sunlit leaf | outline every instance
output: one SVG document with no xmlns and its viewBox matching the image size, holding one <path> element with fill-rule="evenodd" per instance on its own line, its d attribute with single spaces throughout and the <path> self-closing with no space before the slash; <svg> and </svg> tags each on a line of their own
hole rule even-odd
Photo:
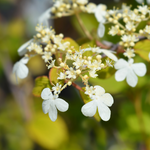
<svg viewBox="0 0 150 150">
<path fill-rule="evenodd" d="M 42 77 L 37 77 L 35 80 L 35 85 L 32 92 L 34 96 L 39 97 L 41 96 L 41 93 L 44 88 L 51 88 L 51 85 L 49 80 L 47 76 L 40 76 Z"/>
<path fill-rule="evenodd" d="M 80 94 L 82 98 L 82 99 L 85 104 L 91 101 L 92 101 L 89 96 L 84 93 L 84 87 L 82 92 L 82 90 L 80 90 Z M 101 120 L 97 109 L 96 115 L 95 113 L 94 118 L 98 121 L 100 121 Z"/>
<path fill-rule="evenodd" d="M 36 114 L 36 115 L 26 126 L 29 136 L 36 142 L 43 147 L 47 149 L 61 149 L 61 146 L 66 142 L 67 142 L 69 137 L 67 127 L 63 119 L 59 116 L 58 117 L 56 121 L 54 122 L 51 121 L 48 116 L 41 112 L 41 113 Z"/>
<path fill-rule="evenodd" d="M 150 40 L 141 40 L 143 41 L 138 41 L 140 42 L 136 43 L 135 47 L 134 45 L 135 53 L 136 53 L 142 57 L 144 59 L 148 61 L 149 61 L 149 57 L 148 56 L 150 52 Z"/>
<path fill-rule="evenodd" d="M 52 68 L 49 73 L 49 78 L 50 82 L 53 86 L 54 83 L 56 86 L 57 83 L 62 84 L 63 84 L 64 81 L 62 79 L 61 81 L 57 79 L 59 76 L 60 72 L 64 71 L 60 68 L 61 69 L 53 68 Z"/>
</svg>

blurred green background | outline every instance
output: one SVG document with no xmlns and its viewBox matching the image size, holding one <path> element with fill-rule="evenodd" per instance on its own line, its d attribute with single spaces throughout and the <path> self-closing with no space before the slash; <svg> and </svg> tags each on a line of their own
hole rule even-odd
<svg viewBox="0 0 150 150">
<path fill-rule="evenodd" d="M 56 122 L 52 122 L 47 115 L 42 112 L 42 99 L 34 97 L 32 94 L 32 90 L 34 86 L 34 80 L 37 76 L 44 75 L 48 75 L 48 72 L 43 61 L 40 57 L 36 57 L 31 60 L 28 65 L 30 72 L 29 77 L 19 82 L 19 85 L 16 84 L 14 75 L 12 73 L 13 64 L 20 59 L 17 53 L 17 49 L 25 42 L 29 40 L 35 33 L 35 27 L 39 15 L 52 5 L 52 0 L 0 0 L 0 150 L 80 150 L 146 150 L 150 149 L 150 78 L 150 72 L 149 70 L 146 76 L 139 79 L 138 85 L 134 88 L 129 87 L 125 82 L 116 82 L 113 75 L 107 79 L 93 79 L 89 82 L 94 85 L 98 84 L 105 88 L 106 92 L 111 93 L 116 101 L 111 108 L 112 113 L 111 118 L 108 122 L 99 121 L 98 123 L 94 118 L 88 118 L 82 115 L 81 108 L 83 106 L 83 102 L 78 91 L 71 87 L 64 90 L 60 96 L 66 100 L 69 104 L 69 110 L 64 113 L 60 113 Z M 54 20 L 49 20 L 50 25 L 54 27 L 57 33 L 63 33 L 66 37 L 70 37 L 76 40 L 83 36 L 83 33 L 76 22 L 75 17 L 67 17 Z M 136 6 L 137 4 L 134 0 L 126 1 L 121 1 L 117 3 L 111 0 L 98 0 L 94 2 L 107 4 L 109 8 L 120 6 L 124 2 Z M 93 16 L 86 16 L 84 13 L 81 17 L 87 28 L 90 29 L 94 27 L 96 28 L 98 24 Z M 105 36 L 104 39 L 116 43 L 119 39 L 109 36 Z M 139 62 L 141 61 L 145 62 L 148 68 L 150 67 L 150 63 L 146 62 L 141 58 L 137 56 L 135 61 Z"/>
</svg>

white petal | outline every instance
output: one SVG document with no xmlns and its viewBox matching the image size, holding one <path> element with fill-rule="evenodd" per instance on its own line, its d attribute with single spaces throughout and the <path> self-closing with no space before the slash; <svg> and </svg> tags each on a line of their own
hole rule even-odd
<svg viewBox="0 0 150 150">
<path fill-rule="evenodd" d="M 115 61 L 118 61 L 118 59 L 114 54 L 113 55 L 111 51 L 103 49 L 101 49 L 102 52 L 111 59 Z"/>
<path fill-rule="evenodd" d="M 115 64 L 115 66 L 114 64 L 115 69 L 120 69 L 128 66 L 128 62 L 123 59 L 119 59 Z"/>
<path fill-rule="evenodd" d="M 107 121 L 110 119 L 111 112 L 109 108 L 104 104 L 100 101 L 98 103 L 98 111 L 100 116 L 102 120 Z"/>
<path fill-rule="evenodd" d="M 95 114 L 97 109 L 97 105 L 95 101 L 91 101 L 89 102 L 83 106 L 82 105 L 81 111 L 85 116 L 90 117 L 94 116 Z"/>
<path fill-rule="evenodd" d="M 100 22 L 98 29 L 98 36 L 102 38 L 104 36 L 105 30 L 105 26 L 101 23 Z"/>
<path fill-rule="evenodd" d="M 134 70 L 130 69 L 128 71 L 127 78 L 127 82 L 131 87 L 135 87 L 138 81 L 138 79 L 136 75 L 133 71 Z"/>
<path fill-rule="evenodd" d="M 62 99 L 58 98 L 55 100 L 55 104 L 58 110 L 62 112 L 64 112 L 68 110 L 69 106 L 67 102 Z"/>
<path fill-rule="evenodd" d="M 144 0 L 136 0 L 137 2 L 141 4 L 144 3 Z"/>
<path fill-rule="evenodd" d="M 116 81 L 123 81 L 127 76 L 128 72 L 128 68 L 121 68 L 123 69 L 118 69 L 120 70 L 116 71 L 115 76 Z"/>
<path fill-rule="evenodd" d="M 100 97 L 100 98 L 104 104 L 110 107 L 110 105 L 111 107 L 114 102 L 114 100 L 112 96 L 110 95 L 112 94 L 106 93 L 105 94 Z"/>
<path fill-rule="evenodd" d="M 57 109 L 56 109 L 54 101 L 52 101 L 52 103 L 50 105 L 49 112 L 49 116 L 50 118 L 53 122 L 56 121 L 57 117 Z"/>
<path fill-rule="evenodd" d="M 28 63 L 29 59 L 28 57 L 23 57 L 20 61 L 21 63 L 26 64 Z"/>
<path fill-rule="evenodd" d="M 20 62 L 19 63 L 18 67 L 16 71 L 16 75 L 21 79 L 23 79 L 27 77 L 29 70 L 27 66 Z"/>
<path fill-rule="evenodd" d="M 18 53 L 20 56 L 24 55 L 27 51 L 26 47 L 27 48 L 28 45 L 29 47 L 29 44 L 34 40 L 32 39 L 30 40 L 25 43 L 20 47 L 19 46 Z"/>
<path fill-rule="evenodd" d="M 137 75 L 141 77 L 145 75 L 147 71 L 146 66 L 144 63 L 136 63 L 132 65 L 132 68 Z"/>
<path fill-rule="evenodd" d="M 103 87 L 99 86 L 94 86 L 94 90 L 95 88 L 94 92 L 96 96 L 100 96 L 104 94 L 105 93 L 105 89 Z"/>
<path fill-rule="evenodd" d="M 39 24 L 42 24 L 48 26 L 48 19 L 49 19 L 51 15 L 50 16 L 51 8 L 50 8 L 44 12 L 39 18 L 38 20 Z"/>
<path fill-rule="evenodd" d="M 53 98 L 53 96 L 51 90 L 48 88 L 44 88 L 42 92 L 41 93 L 41 98 L 45 100 L 48 100 Z"/>
<path fill-rule="evenodd" d="M 49 112 L 50 104 L 52 100 L 46 100 L 42 102 L 42 109 L 45 115 L 46 114 Z"/>
</svg>

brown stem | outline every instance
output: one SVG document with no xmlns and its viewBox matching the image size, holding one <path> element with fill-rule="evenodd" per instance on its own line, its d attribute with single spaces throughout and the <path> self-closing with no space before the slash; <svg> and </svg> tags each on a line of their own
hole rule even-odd
<svg viewBox="0 0 150 150">
<path fill-rule="evenodd" d="M 77 89 L 83 91 L 83 89 L 78 85 L 76 83 L 72 82 L 72 86 L 73 86 Z"/>
<path fill-rule="evenodd" d="M 75 13 L 75 15 L 82 29 L 86 35 L 90 40 L 93 40 L 93 38 L 89 32 L 85 27 L 81 19 L 80 18 L 79 13 Z"/>
</svg>

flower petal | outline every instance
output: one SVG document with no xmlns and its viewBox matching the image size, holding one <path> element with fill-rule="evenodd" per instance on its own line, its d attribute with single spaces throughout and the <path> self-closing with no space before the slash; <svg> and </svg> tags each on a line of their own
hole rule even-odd
<svg viewBox="0 0 150 150">
<path fill-rule="evenodd" d="M 137 75 L 141 77 L 145 75 L 147 70 L 146 67 L 147 66 L 143 63 L 136 63 L 132 65 L 132 68 Z"/>
<path fill-rule="evenodd" d="M 49 111 L 51 100 L 46 100 L 42 102 L 42 109 L 45 115 L 46 114 L 49 112 Z"/>
<path fill-rule="evenodd" d="M 111 112 L 109 108 L 104 104 L 100 101 L 98 101 L 98 111 L 100 116 L 102 120 L 107 121 L 110 119 Z"/>
<path fill-rule="evenodd" d="M 94 92 L 96 96 L 100 96 L 104 94 L 105 93 L 105 89 L 103 87 L 99 86 L 94 86 L 94 90 L 95 88 Z"/>
<path fill-rule="evenodd" d="M 95 101 L 91 101 L 87 103 L 83 106 L 82 105 L 81 111 L 85 116 L 90 117 L 94 116 L 96 112 L 97 108 L 97 105 Z"/>
<path fill-rule="evenodd" d="M 119 59 L 115 64 L 115 66 L 114 64 L 115 69 L 121 69 L 128 66 L 128 62 L 123 59 Z"/>
<path fill-rule="evenodd" d="M 114 100 L 112 96 L 110 95 L 112 94 L 106 93 L 105 94 L 100 97 L 100 98 L 104 104 L 108 106 L 112 106 L 112 105 L 114 102 Z"/>
<path fill-rule="evenodd" d="M 57 117 L 57 111 L 54 101 L 52 101 L 50 105 L 49 112 L 49 117 L 53 122 L 56 121 Z"/>
<path fill-rule="evenodd" d="M 58 98 L 55 100 L 55 104 L 58 110 L 62 112 L 64 112 L 68 110 L 69 106 L 67 102 L 62 99 Z"/>
<path fill-rule="evenodd" d="M 102 52 L 111 59 L 115 61 L 118 61 L 118 59 L 111 51 L 102 49 Z"/>
<path fill-rule="evenodd" d="M 128 72 L 128 68 L 121 68 L 123 69 L 118 69 L 120 70 L 116 71 L 115 76 L 116 81 L 123 81 L 127 76 Z"/>
<path fill-rule="evenodd" d="M 48 88 L 44 88 L 42 92 L 41 93 L 41 98 L 44 100 L 48 100 L 53 98 L 53 96 L 51 90 Z"/>
<path fill-rule="evenodd" d="M 29 44 L 34 40 L 32 39 L 30 40 L 25 43 L 20 47 L 19 46 L 18 53 L 21 57 L 22 56 L 27 52 L 27 49 L 26 49 Z"/>
<path fill-rule="evenodd" d="M 29 70 L 27 66 L 20 62 L 18 62 L 19 64 L 18 63 L 18 68 L 16 68 L 17 70 L 16 71 L 16 75 L 21 79 L 23 79 L 27 77 Z"/>
<path fill-rule="evenodd" d="M 138 79 L 136 75 L 131 68 L 130 70 L 129 68 L 127 76 L 127 80 L 126 80 L 128 84 L 132 87 L 135 87 L 138 81 Z"/>
<path fill-rule="evenodd" d="M 23 57 L 20 61 L 21 63 L 26 64 L 28 63 L 29 59 L 29 57 Z"/>
<path fill-rule="evenodd" d="M 105 32 L 105 26 L 101 23 L 100 22 L 98 29 L 98 36 L 102 38 L 104 36 Z"/>
</svg>

